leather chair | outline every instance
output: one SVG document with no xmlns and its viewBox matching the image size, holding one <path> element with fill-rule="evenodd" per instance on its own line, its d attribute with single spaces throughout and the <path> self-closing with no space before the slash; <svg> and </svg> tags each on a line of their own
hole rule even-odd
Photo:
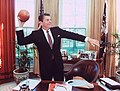
<svg viewBox="0 0 120 91">
<path fill-rule="evenodd" d="M 90 60 L 80 60 L 80 61 L 74 64 L 70 70 L 66 73 L 65 74 L 65 80 L 67 81 L 71 79 L 73 79 L 73 77 L 78 76 L 82 77 L 89 82 L 95 82 L 97 79 L 99 75 L 100 70 L 99 65 L 96 61 Z"/>
</svg>

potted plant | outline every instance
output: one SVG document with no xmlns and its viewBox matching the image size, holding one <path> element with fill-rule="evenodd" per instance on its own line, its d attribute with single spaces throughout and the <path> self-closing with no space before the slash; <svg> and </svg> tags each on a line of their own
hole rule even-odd
<svg viewBox="0 0 120 91">
<path fill-rule="evenodd" d="M 32 58 L 28 55 L 29 51 L 28 47 L 26 44 L 25 46 L 24 50 L 23 48 L 22 50 L 18 44 L 16 47 L 18 54 L 17 58 L 16 56 L 17 64 L 14 66 L 18 67 L 13 71 L 13 75 L 15 80 L 17 84 L 24 80 L 29 78 L 30 65 L 30 61 L 34 59 Z"/>
</svg>

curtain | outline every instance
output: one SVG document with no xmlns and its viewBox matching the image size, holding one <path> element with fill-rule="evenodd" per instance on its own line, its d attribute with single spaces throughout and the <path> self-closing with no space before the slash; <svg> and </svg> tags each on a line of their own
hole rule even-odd
<svg viewBox="0 0 120 91">
<path fill-rule="evenodd" d="M 35 19 L 34 28 L 37 29 L 38 27 L 38 17 L 40 14 L 40 0 L 35 0 L 35 17 L 34 21 Z"/>
<path fill-rule="evenodd" d="M 3 32 L 1 33 L 0 33 L 1 35 L 0 36 L 2 36 L 2 45 L 1 62 L 2 60 L 1 65 L 2 67 L 0 69 L 0 79 L 10 78 L 13 77 L 12 73 L 14 69 L 15 59 L 15 18 L 14 5 L 15 7 L 14 2 L 14 0 L 0 0 L 0 25 L 3 24 L 2 26 L 2 30 L 0 30 L 1 31 Z"/>
<path fill-rule="evenodd" d="M 88 23 L 87 36 L 88 36 L 95 39 L 100 40 L 101 29 L 102 23 L 102 19 L 104 11 L 104 2 L 106 1 L 102 0 L 88 0 L 88 5 L 89 3 L 88 8 Z M 95 48 L 89 45 L 87 45 L 87 50 L 97 50 L 100 48 L 96 47 Z"/>
<path fill-rule="evenodd" d="M 33 73 L 36 74 L 40 75 L 39 66 L 39 60 L 38 51 L 35 45 L 34 46 L 34 66 Z M 39 27 L 38 25 L 39 21 L 38 23 L 38 17 L 40 14 L 40 0 L 35 0 L 35 20 L 34 18 L 35 22 L 34 25 L 35 23 L 34 27 L 36 31 Z"/>
<path fill-rule="evenodd" d="M 0 23 L 0 69 L 2 66 L 2 59 L 1 61 L 2 55 L 2 53 L 3 49 L 2 51 L 3 47 L 3 25 L 1 21 Z"/>
<path fill-rule="evenodd" d="M 110 34 L 112 33 L 116 33 L 117 28 L 116 13 L 116 0 L 108 0 L 108 7 L 107 12 L 107 16 L 108 20 L 107 18 L 108 25 L 107 23 L 108 27 L 108 41 L 112 43 L 114 43 L 116 41 L 115 38 Z M 115 64 L 115 55 L 111 55 L 107 54 L 106 59 L 106 76 L 115 76 L 115 69 L 116 71 Z"/>
<path fill-rule="evenodd" d="M 50 14 L 52 18 L 52 22 L 53 26 L 54 26 L 58 25 L 58 21 L 59 11 L 59 0 L 43 0 L 43 4 L 44 10 L 45 13 L 49 13 Z"/>
<path fill-rule="evenodd" d="M 105 0 L 89 0 L 88 5 L 89 3 L 88 8 L 88 23 L 87 36 L 91 37 L 92 38 L 96 39 L 100 41 L 101 32 L 102 26 L 102 21 L 104 13 L 104 8 Z M 98 56 L 96 57 L 99 58 L 99 47 L 92 47 L 91 45 L 87 44 L 87 49 L 85 50 L 91 50 L 96 51 L 97 49 L 98 53 L 97 52 Z M 101 60 L 98 59 L 96 61 L 98 60 L 99 66 L 100 64 L 100 75 L 104 74 L 103 73 L 103 64 L 99 62 Z"/>
</svg>

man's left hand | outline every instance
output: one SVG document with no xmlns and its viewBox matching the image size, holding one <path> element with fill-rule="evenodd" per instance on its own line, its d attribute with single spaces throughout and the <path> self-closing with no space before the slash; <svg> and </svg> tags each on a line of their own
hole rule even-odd
<svg viewBox="0 0 120 91">
<path fill-rule="evenodd" d="M 98 40 L 90 38 L 88 38 L 88 42 L 94 47 L 96 46 L 100 47 L 100 44 Z"/>
</svg>

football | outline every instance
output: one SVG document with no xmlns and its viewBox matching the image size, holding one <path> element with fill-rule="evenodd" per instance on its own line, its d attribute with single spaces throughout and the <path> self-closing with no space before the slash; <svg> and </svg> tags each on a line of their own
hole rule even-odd
<svg viewBox="0 0 120 91">
<path fill-rule="evenodd" d="M 30 15 L 28 11 L 26 10 L 20 10 L 18 14 L 18 19 L 23 22 L 26 22 L 30 17 Z"/>
</svg>

